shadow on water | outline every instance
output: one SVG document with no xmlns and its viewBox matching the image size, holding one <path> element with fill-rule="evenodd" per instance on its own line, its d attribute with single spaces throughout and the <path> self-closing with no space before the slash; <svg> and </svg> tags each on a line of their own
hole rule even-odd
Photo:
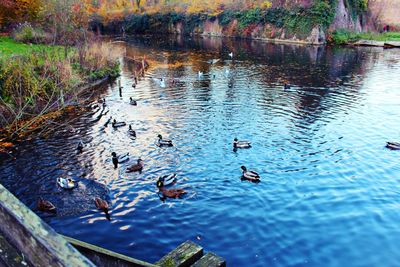
<svg viewBox="0 0 400 267">
<path fill-rule="evenodd" d="M 38 214 L 59 232 L 128 255 L 153 262 L 188 238 L 198 242 L 208 250 L 226 258 L 229 266 L 297 266 L 342 266 L 349 262 L 354 266 L 395 265 L 394 261 L 398 256 L 396 233 L 399 214 L 394 208 L 398 200 L 400 170 L 393 153 L 383 148 L 387 138 L 398 138 L 399 123 L 391 118 L 400 116 L 399 102 L 400 52 L 372 48 L 360 49 L 271 44 L 256 41 L 213 38 L 144 36 L 130 38 L 126 44 L 118 43 L 126 52 L 122 65 L 121 77 L 99 96 L 106 98 L 108 113 L 100 118 L 97 113 L 78 116 L 67 128 L 45 138 L 34 138 L 19 145 L 15 160 L 1 156 L 0 182 L 33 210 L 40 195 L 58 207 L 57 215 Z M 189 193 L 181 199 L 164 199 L 156 186 L 157 176 L 177 173 L 177 184 L 172 188 L 183 188 Z M 137 66 L 128 59 L 144 57 L 151 64 L 144 77 L 139 77 L 137 87 L 132 87 Z M 256 184 L 239 179 L 242 164 L 260 173 L 261 182 Z M 70 177 L 79 181 L 79 187 L 69 192 L 56 187 L 56 177 Z M 118 154 L 130 153 L 129 162 L 114 170 L 110 155 L 114 150 Z M 105 199 L 110 205 L 111 222 L 95 206 L 94 197 Z M 137 138 L 129 138 L 128 125 L 114 130 L 109 123 L 110 117 L 119 121 L 124 121 L 136 131 Z M 252 148 L 232 152 L 232 142 L 235 137 L 252 142 Z M 138 158 L 144 159 L 143 173 L 125 173 L 128 166 L 135 164 Z M 170 148 L 156 147 L 157 134 L 173 140 L 174 146 Z M 85 144 L 82 153 L 77 153 L 76 148 L 80 139 Z M 137 101 L 137 106 L 129 105 L 129 96 Z M 383 246 L 386 250 L 378 254 L 369 251 L 378 251 Z M 284 83 L 290 84 L 290 89 L 284 89 Z M 122 87 L 122 98 L 119 92 L 119 83 Z"/>
</svg>

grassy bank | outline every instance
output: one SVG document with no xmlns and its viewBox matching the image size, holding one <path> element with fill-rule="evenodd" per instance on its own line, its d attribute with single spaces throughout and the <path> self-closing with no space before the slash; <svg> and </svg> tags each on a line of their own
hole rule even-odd
<svg viewBox="0 0 400 267">
<path fill-rule="evenodd" d="M 375 33 L 371 32 L 357 33 L 351 32 L 344 30 L 338 30 L 334 32 L 333 32 L 331 36 L 331 41 L 336 44 L 345 44 L 355 42 L 359 40 L 363 40 L 384 41 L 400 41 L 400 32 L 395 32 Z"/>
<path fill-rule="evenodd" d="M 54 53 L 58 54 L 63 55 L 64 49 L 62 46 L 56 46 L 37 44 L 27 44 L 14 41 L 11 37 L 1 37 L 0 35 L 0 58 L 8 57 L 14 55 L 28 55 L 32 53 L 44 52 L 47 53 Z"/>
<path fill-rule="evenodd" d="M 80 96 L 84 94 L 84 86 L 102 78 L 112 76 L 118 76 L 119 70 L 118 57 L 119 53 L 108 44 L 94 42 L 83 45 L 78 48 L 67 48 L 60 46 L 41 45 L 37 44 L 32 45 L 15 42 L 10 37 L 0 37 L 0 127 L 7 127 L 13 135 L 32 130 L 32 125 L 37 125 L 43 115 L 57 112 L 72 104 L 80 103 Z"/>
</svg>

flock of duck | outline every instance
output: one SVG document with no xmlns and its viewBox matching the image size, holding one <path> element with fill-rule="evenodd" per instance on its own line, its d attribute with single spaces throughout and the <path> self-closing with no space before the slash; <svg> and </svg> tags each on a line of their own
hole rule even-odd
<svg viewBox="0 0 400 267">
<path fill-rule="evenodd" d="M 163 198 L 180 198 L 187 192 L 182 188 L 167 188 L 175 184 L 177 175 L 174 173 L 168 175 L 160 176 L 157 181 L 156 184 Z M 256 172 L 252 170 L 248 170 L 245 166 L 241 166 L 242 174 L 242 179 L 257 183 L 260 182 L 260 175 Z M 68 178 L 59 177 L 57 180 L 57 185 L 66 190 L 72 190 L 78 186 L 78 181 Z M 129 162 L 129 153 L 119 155 L 115 152 L 111 152 L 111 157 L 114 168 L 117 169 L 119 165 Z M 49 201 L 39 198 L 37 207 L 40 211 L 47 212 L 56 212 L 56 207 Z M 108 219 L 110 218 L 108 213 L 109 207 L 108 202 L 98 197 L 94 199 L 96 207 L 100 210 L 104 211 Z M 248 141 L 238 140 L 236 137 L 233 141 L 233 148 L 234 150 L 251 148 L 251 143 Z M 129 173 L 142 171 L 144 166 L 143 160 L 139 158 L 134 165 L 126 167 L 126 172 Z M 110 122 L 112 127 L 115 129 L 127 126 L 127 123 L 110 117 L 103 126 L 107 127 Z M 156 145 L 160 147 L 173 147 L 173 141 L 168 139 L 163 138 L 160 133 L 157 137 Z M 105 111 L 107 106 L 105 98 L 98 99 L 97 104 L 92 105 L 92 108 L 96 108 L 100 109 L 99 103 L 102 107 L 98 120 L 109 111 Z M 136 132 L 130 124 L 128 127 L 128 135 L 136 139 Z M 84 145 L 81 140 L 78 144 L 77 149 L 78 153 L 83 153 Z M 160 87 L 165 87 L 165 78 L 154 78 L 159 83 Z M 130 97 L 129 100 L 129 104 L 133 106 L 137 106 L 137 101 Z M 139 79 L 135 77 L 131 88 L 136 88 Z M 217 63 L 220 59 L 213 59 L 208 63 L 213 64 Z M 200 71 L 198 73 L 198 77 L 202 79 L 204 73 Z M 120 96 L 122 97 L 122 85 L 119 83 Z M 284 85 L 284 89 L 290 89 L 289 85 L 285 83 Z M 233 54 L 232 52 L 228 54 L 233 59 Z M 226 70 L 226 74 L 229 74 L 229 70 Z"/>
</svg>

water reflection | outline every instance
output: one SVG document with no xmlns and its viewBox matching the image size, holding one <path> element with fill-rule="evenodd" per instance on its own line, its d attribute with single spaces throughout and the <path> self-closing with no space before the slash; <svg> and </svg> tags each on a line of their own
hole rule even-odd
<svg viewBox="0 0 400 267">
<path fill-rule="evenodd" d="M 15 160 L 1 157 L 0 181 L 32 209 L 39 195 L 53 202 L 61 212 L 54 217 L 44 217 L 59 232 L 129 255 L 153 262 L 186 239 L 191 239 L 227 259 L 229 266 L 302 266 L 342 266 L 349 262 L 354 266 L 396 265 L 398 237 L 397 225 L 400 218 L 396 208 L 400 191 L 396 152 L 383 149 L 387 139 L 396 140 L 400 124 L 394 118 L 399 116 L 400 52 L 393 50 L 340 48 L 268 44 L 256 41 L 210 38 L 170 38 L 149 36 L 132 38 L 124 46 L 125 51 L 121 77 L 98 94 L 106 98 L 109 113 L 98 118 L 97 113 L 70 119 L 69 126 L 46 138 L 37 138 L 20 145 Z M 183 188 L 189 193 L 182 199 L 161 199 L 156 184 L 158 176 L 178 172 L 177 184 L 172 188 Z M 82 186 L 71 192 L 56 189 L 55 178 L 65 175 L 79 180 Z M 115 170 L 110 159 L 111 151 L 130 152 L 132 161 Z M 133 89 L 137 66 L 130 59 L 144 57 L 151 64 L 148 70 Z M 256 184 L 240 180 L 242 164 L 261 173 L 261 183 Z M 104 127 L 110 116 L 131 125 L 138 135 L 136 139 L 130 139 L 126 128 Z M 106 199 L 110 205 L 111 222 L 94 205 L 94 197 Z M 253 148 L 232 152 L 234 137 L 251 141 Z M 144 160 L 143 173 L 125 173 L 126 167 L 140 157 Z M 174 147 L 162 148 L 155 146 L 158 133 L 173 140 Z M 76 143 L 82 139 L 85 145 L 82 154 L 76 154 Z M 137 106 L 129 105 L 129 97 L 138 101 Z M 291 84 L 291 89 L 283 89 L 284 82 Z M 214 59 L 221 59 L 213 65 L 209 62 Z M 232 51 L 235 55 L 232 60 L 228 54 Z M 165 87 L 158 81 L 165 78 Z M 123 88 L 119 97 L 119 82 Z"/>
</svg>

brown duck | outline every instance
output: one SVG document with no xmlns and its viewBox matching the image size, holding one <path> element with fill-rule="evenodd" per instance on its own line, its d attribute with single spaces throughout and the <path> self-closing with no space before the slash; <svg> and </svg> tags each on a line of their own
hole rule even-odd
<svg viewBox="0 0 400 267">
<path fill-rule="evenodd" d="M 98 209 L 103 211 L 105 214 L 107 219 L 110 220 L 109 209 L 109 207 L 108 202 L 98 197 L 96 197 L 95 200 L 95 204 Z"/>
<path fill-rule="evenodd" d="M 139 158 L 137 161 L 137 164 L 131 166 L 126 169 L 127 174 L 128 173 L 133 172 L 141 172 L 143 169 L 143 160 Z"/>
<path fill-rule="evenodd" d="M 181 196 L 187 193 L 184 189 L 180 188 L 174 189 L 166 189 L 161 181 L 158 181 L 157 184 L 157 186 L 162 194 L 164 198 L 181 198 Z"/>
<path fill-rule="evenodd" d="M 40 197 L 38 201 L 37 206 L 38 210 L 42 211 L 43 212 L 49 212 L 54 213 L 56 212 L 56 208 L 50 201 L 44 200 L 44 199 Z"/>
</svg>

